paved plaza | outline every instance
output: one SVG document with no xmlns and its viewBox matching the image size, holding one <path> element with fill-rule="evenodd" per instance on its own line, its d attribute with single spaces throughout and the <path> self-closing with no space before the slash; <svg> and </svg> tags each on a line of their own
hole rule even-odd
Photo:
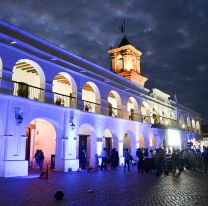
<svg viewBox="0 0 208 206">
<path fill-rule="evenodd" d="M 122 168 L 120 168 L 116 171 L 109 170 L 105 171 L 93 171 L 71 172 L 67 173 L 61 172 L 49 172 L 49 179 L 39 179 L 35 173 L 31 174 L 27 177 L 13 178 L 0 178 L 0 206 L 23 206 L 27 205 L 34 206 L 85 206 L 89 205 L 108 206 L 112 205 L 117 206 L 121 205 L 128 206 L 145 205 L 149 206 L 160 205 L 165 205 L 170 206 L 174 205 L 178 206 L 182 205 L 189 206 L 208 206 L 208 176 L 207 176 L 201 172 L 193 171 L 185 171 L 179 176 L 173 176 L 171 172 L 168 176 L 163 175 L 157 178 L 154 174 L 149 173 L 139 174 L 135 167 L 129 172 L 124 173 Z M 54 193 L 58 190 L 62 190 L 65 195 L 62 201 L 55 200 Z M 88 193 L 87 190 L 93 190 L 93 193 Z"/>
</svg>

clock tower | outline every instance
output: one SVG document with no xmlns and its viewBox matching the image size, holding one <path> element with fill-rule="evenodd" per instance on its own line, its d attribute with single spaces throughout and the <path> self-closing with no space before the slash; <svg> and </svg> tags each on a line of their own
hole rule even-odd
<svg viewBox="0 0 208 206">
<path fill-rule="evenodd" d="M 124 36 L 118 47 L 114 49 L 109 50 L 108 53 L 111 57 L 112 69 L 112 71 L 137 84 L 138 84 L 143 87 L 144 87 L 145 82 L 149 79 L 140 74 L 140 60 L 142 53 L 130 44 L 127 38 L 127 36 Z"/>
</svg>

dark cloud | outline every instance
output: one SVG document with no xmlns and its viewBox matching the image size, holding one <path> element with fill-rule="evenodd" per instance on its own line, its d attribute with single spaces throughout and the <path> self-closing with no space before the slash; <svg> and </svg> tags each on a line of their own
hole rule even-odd
<svg viewBox="0 0 208 206">
<path fill-rule="evenodd" d="M 149 77 L 146 87 L 151 88 L 155 87 L 171 95 L 176 92 L 180 103 L 186 106 L 188 106 L 204 115 L 208 115 L 208 110 L 207 106 L 208 98 L 208 75 L 206 75 L 208 68 L 208 1 L 202 0 L 177 0 L 173 1 L 161 0 L 124 0 L 113 1 L 107 0 L 102 3 L 99 1 L 80 0 L 75 1 L 61 0 L 60 1 L 50 0 L 35 1 L 29 0 L 9 0 L 1 2 L 0 13 L 0 18 L 7 21 L 66 49 L 97 64 L 109 70 L 109 58 L 106 52 L 111 46 L 116 47 L 123 36 L 119 31 L 119 26 L 125 18 L 127 24 L 126 29 L 129 40 L 134 46 L 142 51 L 142 68 L 141 72 Z"/>
</svg>

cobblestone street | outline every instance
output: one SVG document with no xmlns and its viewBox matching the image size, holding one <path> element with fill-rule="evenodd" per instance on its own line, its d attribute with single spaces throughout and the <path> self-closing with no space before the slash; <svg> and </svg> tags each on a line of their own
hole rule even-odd
<svg viewBox="0 0 208 206">
<path fill-rule="evenodd" d="M 174 176 L 170 173 L 168 176 L 162 175 L 161 177 L 157 177 L 153 174 L 143 174 L 137 173 L 135 166 L 130 172 L 123 173 L 122 167 L 115 171 L 108 170 L 106 171 L 89 171 L 65 173 L 61 172 L 49 172 L 49 180 L 37 178 L 37 175 L 31 174 L 30 176 L 22 178 L 0 178 L 0 206 L 22 206 L 26 205 L 37 206 L 50 206 L 57 205 L 55 206 L 103 205 L 101 206 L 110 205 L 126 205 L 124 206 L 133 205 L 168 205 L 175 205 L 179 206 L 182 205 L 189 206 L 193 205 L 202 206 L 208 205 L 208 177 L 203 173 L 195 171 L 185 171 L 178 177 Z M 58 190 L 62 190 L 65 195 L 63 201 L 56 201 L 53 194 Z M 93 193 L 87 193 L 89 189 L 93 190 Z"/>
</svg>

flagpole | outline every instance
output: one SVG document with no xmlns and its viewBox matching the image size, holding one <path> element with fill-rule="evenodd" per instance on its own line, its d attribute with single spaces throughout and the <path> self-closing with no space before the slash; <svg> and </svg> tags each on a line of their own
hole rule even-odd
<svg viewBox="0 0 208 206">
<path fill-rule="evenodd" d="M 176 117 L 177 126 L 179 126 L 179 106 L 176 94 L 175 92 L 174 99 L 175 103 Z"/>
</svg>

